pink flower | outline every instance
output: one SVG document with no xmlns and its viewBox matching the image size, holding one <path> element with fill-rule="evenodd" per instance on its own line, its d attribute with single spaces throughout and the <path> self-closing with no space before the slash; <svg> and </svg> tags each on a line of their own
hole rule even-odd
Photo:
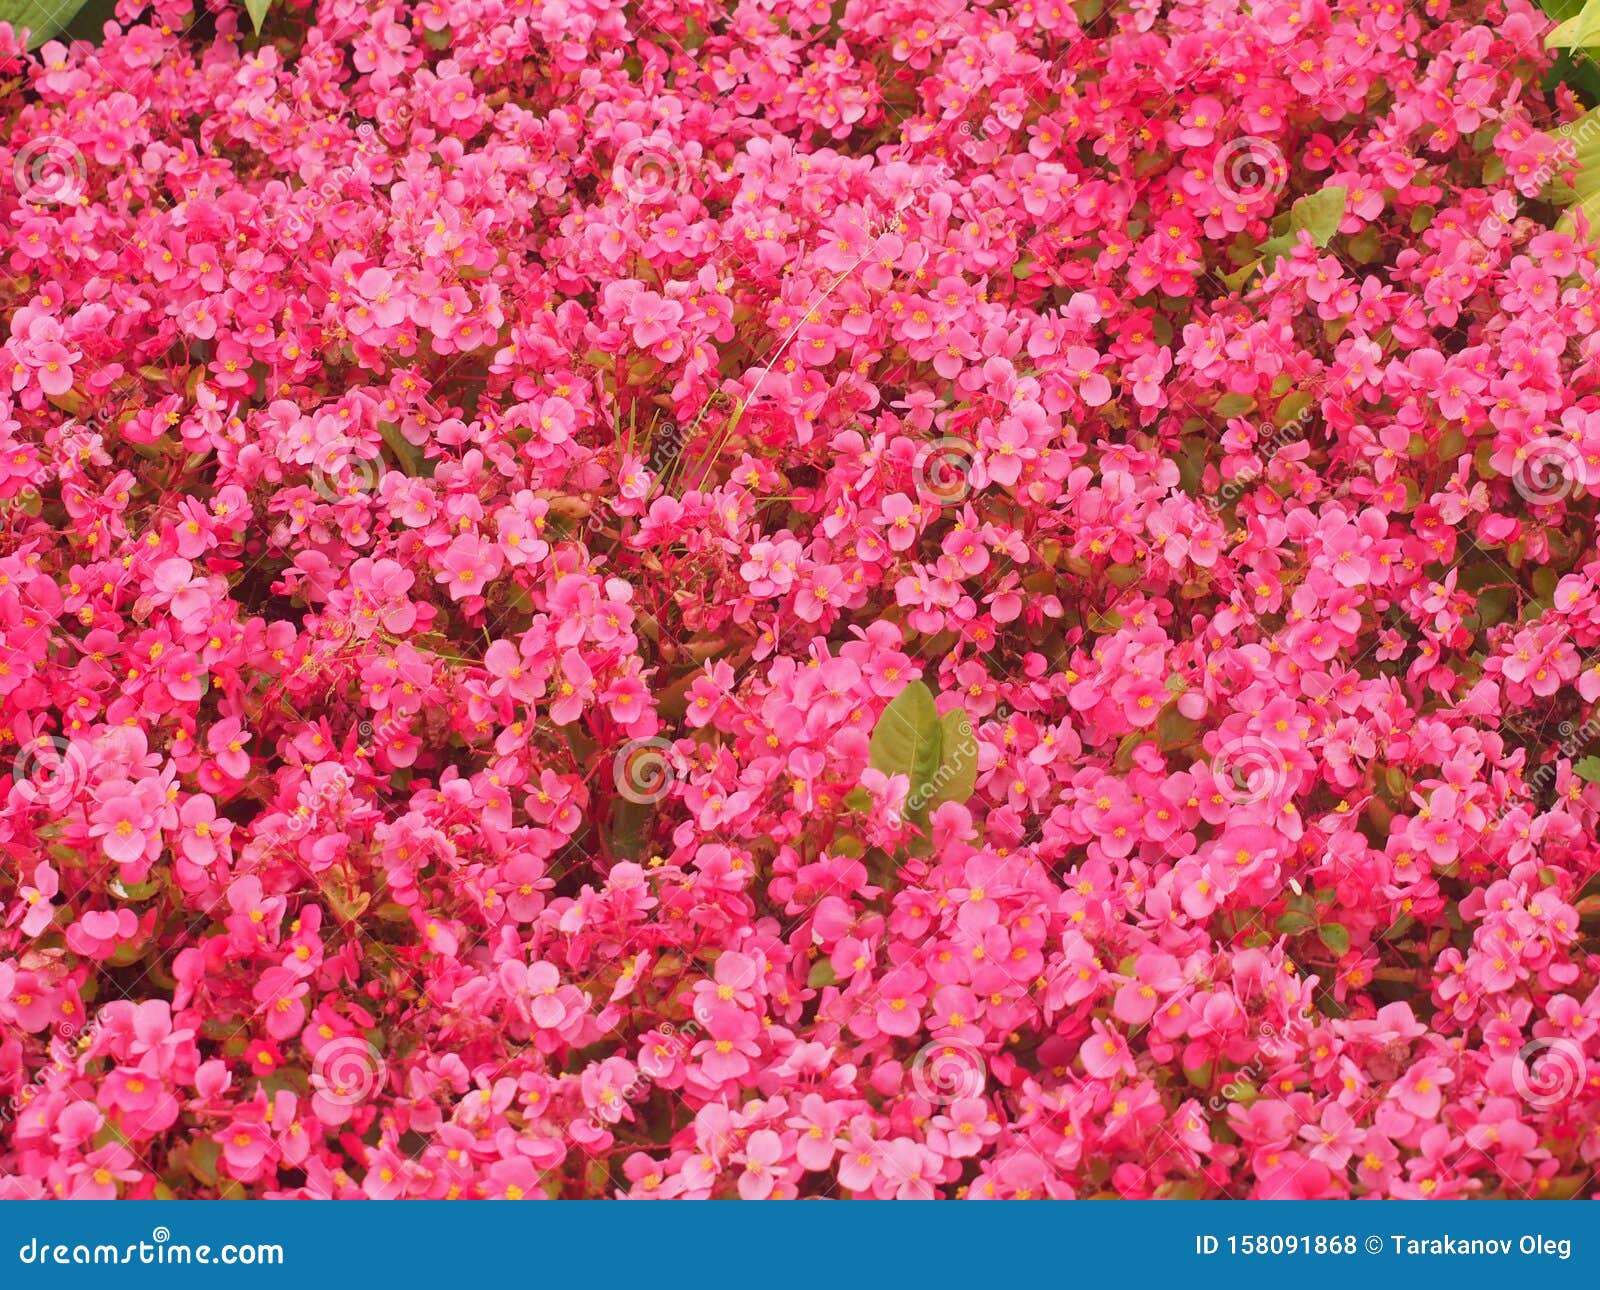
<svg viewBox="0 0 1600 1290">
<path fill-rule="evenodd" d="M 461 535 L 453 540 L 441 558 L 441 568 L 435 580 L 448 588 L 453 601 L 482 596 L 490 582 L 500 574 L 502 560 L 496 547 L 486 545 L 470 535 Z"/>
<path fill-rule="evenodd" d="M 553 686 L 553 700 L 550 705 L 550 719 L 558 725 L 567 725 L 577 720 L 590 701 L 595 687 L 594 675 L 577 650 L 568 650 L 561 657 L 560 679 Z"/>
<path fill-rule="evenodd" d="M 1593 953 L 1600 727 L 1600 281 L 1586 221 L 1552 227 L 1541 195 L 1570 172 L 1582 94 L 1553 90 L 1539 6 L 1269 7 L 1143 5 L 1087 27 L 1062 6 L 770 7 L 698 13 L 693 60 L 662 52 L 617 6 L 338 5 L 339 33 L 255 43 L 131 4 L 97 41 L 3 44 L 15 186 L 0 342 L 0 733 L 8 768 L 0 863 L 0 1197 L 660 1198 L 1423 1197 L 1588 1194 L 1600 1155 L 1600 957 Z"/>
<path fill-rule="evenodd" d="M 961 1098 L 953 1102 L 948 1110 L 932 1120 L 929 1141 L 934 1150 L 953 1158 L 963 1158 L 975 1155 L 1000 1132 L 1000 1127 L 991 1116 L 987 1105 L 979 1098 Z"/>
<path fill-rule="evenodd" d="M 35 937 L 53 923 L 58 908 L 50 902 L 60 891 L 58 874 L 50 864 L 41 862 L 34 870 L 32 885 L 22 885 L 18 893 L 25 909 L 21 922 L 21 932 L 26 937 Z"/>
<path fill-rule="evenodd" d="M 149 813 L 140 798 L 131 794 L 114 796 L 102 803 L 92 814 L 89 834 L 100 839 L 105 854 L 119 864 L 130 867 L 141 862 L 151 839 Z"/>
<path fill-rule="evenodd" d="M 1085 1070 L 1092 1078 L 1103 1079 L 1119 1073 L 1130 1077 L 1136 1072 L 1125 1041 L 1116 1031 L 1096 1020 L 1093 1024 L 1091 1035 L 1086 1039 L 1080 1052 Z"/>
<path fill-rule="evenodd" d="M 734 1158 L 744 1164 L 738 1183 L 740 1197 L 749 1201 L 769 1198 L 782 1179 L 776 1167 L 784 1154 L 782 1140 L 776 1132 L 763 1129 L 751 1134 L 743 1152 Z"/>
</svg>

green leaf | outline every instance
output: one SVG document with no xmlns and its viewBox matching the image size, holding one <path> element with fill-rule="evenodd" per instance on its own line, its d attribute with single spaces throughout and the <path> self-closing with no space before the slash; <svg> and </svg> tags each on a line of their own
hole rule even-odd
<svg viewBox="0 0 1600 1290">
<path fill-rule="evenodd" d="M 1300 199 L 1295 203 L 1290 212 L 1289 232 L 1309 231 L 1318 247 L 1326 247 L 1337 232 L 1344 217 L 1348 191 L 1342 186 L 1330 186 Z"/>
<path fill-rule="evenodd" d="M 0 21 L 7 22 L 15 29 L 28 28 L 28 48 L 35 48 L 64 31 L 86 0 L 0 0 Z"/>
<path fill-rule="evenodd" d="M 1313 394 L 1302 390 L 1288 394 L 1279 404 L 1274 419 L 1277 426 L 1281 428 L 1303 419 L 1310 411 L 1313 401 Z"/>
<path fill-rule="evenodd" d="M 1370 264 L 1376 262 L 1381 256 L 1382 250 L 1380 236 L 1375 228 L 1369 226 L 1349 239 L 1349 248 L 1351 257 L 1361 264 Z"/>
<path fill-rule="evenodd" d="M 1167 704 L 1159 715 L 1156 725 L 1158 744 L 1166 752 L 1185 746 L 1191 742 L 1199 731 L 1199 725 L 1179 712 L 1175 704 Z"/>
<path fill-rule="evenodd" d="M 1135 729 L 1122 738 L 1113 757 L 1113 767 L 1119 774 L 1125 774 L 1132 769 L 1134 756 L 1140 745 L 1154 740 L 1154 733 L 1145 729 Z"/>
<path fill-rule="evenodd" d="M 1580 759 L 1573 767 L 1573 773 L 1588 783 L 1600 783 L 1600 756 L 1590 756 Z"/>
<path fill-rule="evenodd" d="M 1558 130 L 1561 171 L 1572 170 L 1570 186 L 1563 175 L 1557 176 L 1555 183 L 1545 185 L 1554 200 L 1567 207 L 1555 225 L 1558 232 L 1572 233 L 1576 231 L 1576 213 L 1581 211 L 1591 228 L 1600 226 L 1600 108 L 1594 108 Z M 1592 11 L 1600 14 L 1600 0 L 1594 0 L 1586 14 Z M 1586 60 L 1583 66 L 1592 71 Z"/>
<path fill-rule="evenodd" d="M 1250 261 L 1238 269 L 1226 274 L 1221 275 L 1221 281 L 1232 291 L 1242 290 L 1249 279 L 1262 264 L 1262 259 L 1258 257 Z"/>
<path fill-rule="evenodd" d="M 965 803 L 975 790 L 978 767 L 979 746 L 969 716 L 963 708 L 955 707 L 940 718 L 941 752 L 939 767 L 930 788 L 925 807 L 930 811 L 947 802 Z"/>
<path fill-rule="evenodd" d="M 831 960 L 827 958 L 821 958 L 814 963 L 807 977 L 807 987 L 813 989 L 818 989 L 835 983 L 836 977 Z"/>
<path fill-rule="evenodd" d="M 400 467 L 405 474 L 412 477 L 431 475 L 431 470 L 427 468 L 423 452 L 404 437 L 397 422 L 380 421 L 378 426 L 381 437 L 397 460 Z"/>
<path fill-rule="evenodd" d="M 1348 191 L 1342 186 L 1330 186 L 1299 199 L 1290 210 L 1287 230 L 1261 244 L 1263 272 L 1270 273 L 1278 258 L 1290 254 L 1298 244 L 1300 231 L 1309 232 L 1315 245 L 1325 248 L 1336 233 L 1344 216 Z"/>
<path fill-rule="evenodd" d="M 273 0 L 243 0 L 244 6 L 250 16 L 256 35 L 260 35 L 267 14 L 271 7 Z"/>
<path fill-rule="evenodd" d="M 1318 928 L 1319 939 L 1332 953 L 1341 956 L 1349 952 L 1351 945 L 1350 934 L 1347 928 L 1337 923 L 1327 923 Z"/>
<path fill-rule="evenodd" d="M 210 1136 L 197 1136 L 191 1139 L 187 1151 L 187 1163 L 189 1171 L 202 1184 L 213 1187 L 217 1185 L 217 1164 L 221 1154 L 221 1147 Z"/>
<path fill-rule="evenodd" d="M 1496 587 L 1483 591 L 1478 597 L 1476 603 L 1476 615 L 1480 623 L 1486 627 L 1495 625 L 1505 620 L 1511 611 L 1513 593 L 1510 588 Z"/>
<path fill-rule="evenodd" d="M 1576 171 L 1572 184 L 1572 191 L 1580 201 L 1600 192 L 1600 109 L 1592 109 L 1573 121 L 1559 128 L 1556 133 L 1560 152 L 1558 167 L 1563 171 L 1570 167 Z"/>
<path fill-rule="evenodd" d="M 1562 22 L 1546 36 L 1545 45 L 1547 49 L 1564 49 L 1583 48 L 1600 43 L 1600 0 L 1588 0 L 1576 14 Z"/>
<path fill-rule="evenodd" d="M 1252 1081 L 1247 1078 L 1236 1077 L 1229 1080 L 1221 1090 L 1224 1096 L 1247 1107 L 1254 1103 L 1260 1095 Z"/>
<path fill-rule="evenodd" d="M 657 812 L 653 804 L 632 801 L 619 796 L 613 802 L 609 834 L 609 848 L 613 855 L 641 863 L 646 859 L 651 826 Z"/>
<path fill-rule="evenodd" d="M 1184 445 L 1176 460 L 1180 474 L 1180 485 L 1189 496 L 1198 498 L 1206 462 L 1206 443 L 1197 437 L 1189 436 L 1184 439 Z"/>
<path fill-rule="evenodd" d="M 885 708 L 874 729 L 869 742 L 869 764 L 886 775 L 905 774 L 910 782 L 909 796 L 913 799 L 925 798 L 928 785 L 932 783 L 940 766 L 942 741 L 940 720 L 932 692 L 922 681 L 913 681 Z"/>
</svg>

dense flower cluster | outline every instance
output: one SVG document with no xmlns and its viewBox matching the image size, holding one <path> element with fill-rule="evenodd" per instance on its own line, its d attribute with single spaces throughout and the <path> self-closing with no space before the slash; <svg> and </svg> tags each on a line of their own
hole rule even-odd
<svg viewBox="0 0 1600 1290">
<path fill-rule="evenodd" d="M 1015 0 L 469 0 L 280 2 L 259 39 L 233 4 L 123 0 L 102 41 L 40 48 L 1 27 L 0 723 L 7 765 L 0 849 L 0 1196 L 911 1197 L 1574 1195 L 1600 1164 L 1600 840 L 1600 549 L 1600 283 L 1583 234 L 1550 203 L 1573 159 L 1571 93 L 1545 88 L 1547 19 L 1524 0 Z M 869 748 L 885 708 L 920 680 L 963 731 L 968 791 L 928 798 Z"/>
</svg>

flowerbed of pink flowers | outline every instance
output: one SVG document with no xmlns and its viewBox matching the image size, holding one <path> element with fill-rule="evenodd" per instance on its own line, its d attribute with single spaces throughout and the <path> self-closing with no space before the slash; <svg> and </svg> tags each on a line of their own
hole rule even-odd
<svg viewBox="0 0 1600 1290">
<path fill-rule="evenodd" d="M 0 1197 L 1403 1197 L 1588 1195 L 1600 1153 L 1599 760 L 1600 291 L 1588 246 L 1548 199 L 1571 167 L 1576 100 L 1549 81 L 1548 18 L 1525 2 L 986 0 L 455 0 L 274 5 L 259 39 L 241 8 L 123 0 L 103 39 L 35 51 L 1 29 L 0 719 L 7 769 L 0 844 Z"/>
</svg>

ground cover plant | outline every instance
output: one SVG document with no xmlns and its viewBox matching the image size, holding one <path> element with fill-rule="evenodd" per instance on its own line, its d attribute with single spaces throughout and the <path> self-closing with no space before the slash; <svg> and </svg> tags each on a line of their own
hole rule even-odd
<svg viewBox="0 0 1600 1290">
<path fill-rule="evenodd" d="M 0 1197 L 1413 1197 L 1590 1195 L 1600 1152 L 1600 786 L 1600 297 L 1589 233 L 1600 125 L 1588 112 L 1590 14 L 1495 0 L 1003 0 L 474 0 L 119 4 L 86 9 L 65 32 L 27 3 L 0 32 L 0 754 Z"/>
</svg>

